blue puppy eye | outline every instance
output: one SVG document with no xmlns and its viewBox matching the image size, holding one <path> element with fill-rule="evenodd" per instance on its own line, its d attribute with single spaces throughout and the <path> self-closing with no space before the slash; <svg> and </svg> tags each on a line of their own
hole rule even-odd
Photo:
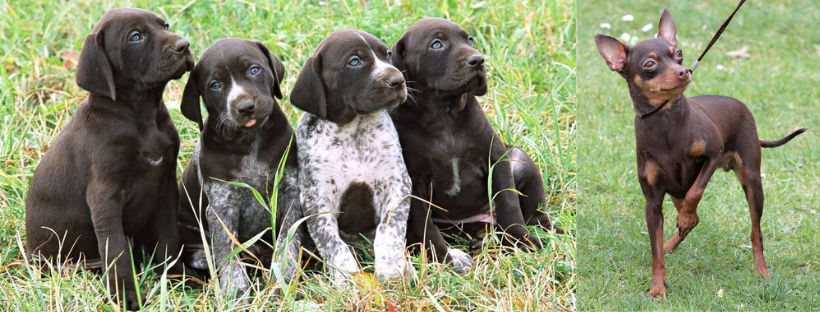
<svg viewBox="0 0 820 312">
<path fill-rule="evenodd" d="M 471 46 L 473 46 L 474 40 L 472 37 L 468 37 L 468 44 Z"/>
<path fill-rule="evenodd" d="M 130 38 L 129 40 L 132 42 L 135 42 L 141 40 L 142 38 L 141 34 L 137 33 L 134 33 Z"/>
<path fill-rule="evenodd" d="M 221 84 L 219 82 L 215 81 L 210 84 L 210 88 L 216 90 L 220 88 L 221 88 Z"/>
<path fill-rule="evenodd" d="M 348 65 L 355 67 L 360 65 L 361 63 L 359 59 L 360 58 L 353 58 L 353 59 L 349 61 Z"/>
<path fill-rule="evenodd" d="M 389 62 L 392 58 L 392 53 L 391 51 L 387 51 L 387 59 Z"/>
<path fill-rule="evenodd" d="M 260 72 L 260 68 L 256 66 L 254 66 L 250 68 L 250 73 L 253 75 L 255 75 Z"/>
<path fill-rule="evenodd" d="M 431 45 L 430 47 L 434 49 L 440 49 L 444 46 L 443 45 L 440 40 L 436 39 Z"/>
</svg>

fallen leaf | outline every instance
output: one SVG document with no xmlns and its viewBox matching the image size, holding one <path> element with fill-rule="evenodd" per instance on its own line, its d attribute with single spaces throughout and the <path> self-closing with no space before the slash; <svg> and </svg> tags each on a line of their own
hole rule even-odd
<svg viewBox="0 0 820 312">
<path fill-rule="evenodd" d="M 726 52 L 725 54 L 728 56 L 736 58 L 750 58 L 750 53 L 749 55 L 748 50 L 749 46 L 745 45 L 740 49 L 735 51 Z"/>
</svg>

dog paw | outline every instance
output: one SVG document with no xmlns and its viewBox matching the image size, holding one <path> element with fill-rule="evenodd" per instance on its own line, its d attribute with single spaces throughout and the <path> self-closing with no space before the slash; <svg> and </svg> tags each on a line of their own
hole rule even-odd
<svg viewBox="0 0 820 312">
<path fill-rule="evenodd" d="M 350 276 L 354 273 L 359 271 L 359 269 L 356 261 L 354 258 L 346 259 L 342 261 L 338 261 L 340 257 L 335 257 L 334 262 L 331 269 L 334 282 L 334 284 L 338 285 L 342 285 L 347 284 L 348 278 Z"/>
<path fill-rule="evenodd" d="M 193 268 L 199 270 L 206 270 L 208 269 L 208 265 L 206 255 L 204 250 L 198 250 L 191 255 L 191 259 L 189 265 Z"/>
<path fill-rule="evenodd" d="M 449 265 L 453 267 L 454 271 L 459 274 L 465 274 L 469 272 L 471 267 L 472 259 L 470 255 L 462 251 L 457 249 L 449 248 L 447 253 L 448 261 L 450 261 Z"/>
<path fill-rule="evenodd" d="M 692 213 L 679 213 L 677 217 L 677 227 L 679 231 L 679 236 L 684 236 L 690 232 L 694 227 L 698 225 L 699 221 L 699 217 L 696 211 Z"/>
<path fill-rule="evenodd" d="M 233 296 L 236 298 L 246 297 L 249 293 L 251 281 L 244 267 L 238 264 L 231 265 L 218 277 L 221 289 L 227 296 Z"/>
<path fill-rule="evenodd" d="M 403 277 L 403 273 L 405 272 L 407 264 L 407 260 L 403 257 L 399 257 L 398 259 L 391 259 L 391 261 L 383 261 L 375 263 L 375 268 L 376 274 L 379 280 L 386 281 L 391 281 L 395 279 Z"/>
</svg>

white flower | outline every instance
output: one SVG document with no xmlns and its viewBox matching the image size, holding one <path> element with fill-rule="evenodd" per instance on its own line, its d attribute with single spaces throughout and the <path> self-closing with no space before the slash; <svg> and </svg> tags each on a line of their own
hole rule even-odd
<svg viewBox="0 0 820 312">
<path fill-rule="evenodd" d="M 622 18 L 623 21 L 633 21 L 634 19 L 635 18 L 631 15 L 627 14 L 628 15 L 624 15 Z"/>
<path fill-rule="evenodd" d="M 607 29 L 611 29 L 611 24 L 607 23 L 601 23 L 600 26 L 600 28 Z"/>
<path fill-rule="evenodd" d="M 636 36 L 632 36 L 629 40 L 629 44 L 631 45 L 635 45 L 639 40 L 640 39 Z"/>
<path fill-rule="evenodd" d="M 629 42 L 629 41 L 631 37 L 628 33 L 623 33 L 620 37 L 623 41 L 628 42 Z"/>
<path fill-rule="evenodd" d="M 724 68 L 724 66 L 719 64 L 715 67 L 719 70 L 723 70 Z"/>
<path fill-rule="evenodd" d="M 652 23 L 649 23 L 642 27 L 642 31 L 645 32 L 646 32 L 652 29 L 653 27 Z"/>
<path fill-rule="evenodd" d="M 717 295 L 719 298 L 723 298 L 723 290 L 722 288 L 718 290 Z"/>
</svg>

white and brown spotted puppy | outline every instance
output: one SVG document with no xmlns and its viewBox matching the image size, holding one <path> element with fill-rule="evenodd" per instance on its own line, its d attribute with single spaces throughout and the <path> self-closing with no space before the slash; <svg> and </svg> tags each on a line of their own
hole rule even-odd
<svg viewBox="0 0 820 312">
<path fill-rule="evenodd" d="M 305 216 L 319 214 L 307 220 L 308 230 L 320 253 L 338 281 L 348 274 L 359 270 L 354 254 L 347 243 L 362 242 L 364 237 L 373 242 L 376 276 L 386 280 L 403 275 L 407 263 L 404 251 L 411 182 L 407 172 L 396 132 L 387 110 L 395 107 L 404 102 L 406 95 L 405 81 L 401 73 L 389 63 L 390 53 L 385 45 L 372 35 L 361 30 L 337 30 L 320 43 L 314 55 L 309 58 L 300 73 L 290 97 L 291 103 L 307 112 L 299 120 L 297 134 L 302 206 Z"/>
<path fill-rule="evenodd" d="M 185 248 L 184 259 L 190 266 L 207 272 L 208 267 L 199 224 L 207 231 L 219 275 L 220 286 L 230 294 L 245 295 L 250 287 L 251 281 L 238 256 L 227 258 L 237 246 L 233 244 L 228 232 L 243 243 L 272 227 L 271 211 L 259 202 L 250 189 L 229 184 L 224 181 L 242 182 L 255 189 L 267 199 L 272 197 L 275 179 L 278 175 L 280 161 L 286 157 L 278 191 L 277 230 L 286 231 L 301 215 L 297 180 L 298 172 L 292 126 L 274 98 L 283 97 L 279 86 L 284 77 L 284 66 L 261 42 L 229 38 L 219 40 L 206 50 L 191 74 L 184 91 L 181 107 L 184 116 L 198 123 L 203 130 L 191 160 L 184 172 L 180 184 L 179 228 Z M 267 243 L 252 249 L 256 258 L 266 261 L 265 266 L 269 265 L 273 235 L 261 236 Z M 301 233 L 297 232 L 286 254 L 295 258 Z M 200 99 L 201 97 L 209 114 L 204 123 L 201 116 Z M 290 279 L 296 268 L 291 264 L 285 272 L 285 278 Z M 282 245 L 285 234 L 278 235 L 277 244 Z M 290 143 L 290 152 L 286 155 Z"/>
</svg>

